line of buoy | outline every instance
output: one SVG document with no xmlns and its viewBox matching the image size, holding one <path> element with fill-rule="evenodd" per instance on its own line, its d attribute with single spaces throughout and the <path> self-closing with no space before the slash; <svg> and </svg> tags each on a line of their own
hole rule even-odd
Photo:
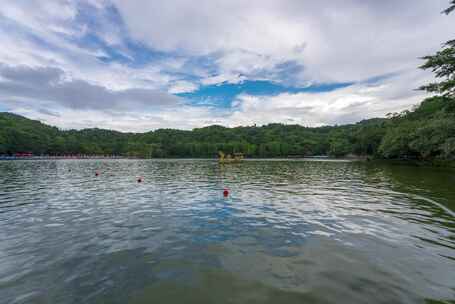
<svg viewBox="0 0 455 304">
<path fill-rule="evenodd" d="M 228 197 L 229 195 L 229 191 L 226 187 L 223 191 L 223 195 L 224 197 Z M 143 177 L 138 177 L 137 179 L 137 183 L 142 183 L 143 181 Z M 95 171 L 95 176 L 99 176 L 100 175 L 99 171 Z"/>
</svg>

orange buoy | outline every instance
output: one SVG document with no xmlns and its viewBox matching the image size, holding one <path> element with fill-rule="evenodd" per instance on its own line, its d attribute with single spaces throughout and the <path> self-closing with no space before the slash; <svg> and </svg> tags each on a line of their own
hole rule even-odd
<svg viewBox="0 0 455 304">
<path fill-rule="evenodd" d="M 228 189 L 224 189 L 223 194 L 224 197 L 228 197 L 229 196 L 229 192 Z"/>
</svg>

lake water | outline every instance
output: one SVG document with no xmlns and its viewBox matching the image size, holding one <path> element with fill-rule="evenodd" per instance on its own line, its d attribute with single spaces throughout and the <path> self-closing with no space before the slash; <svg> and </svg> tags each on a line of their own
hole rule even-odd
<svg viewBox="0 0 455 304">
<path fill-rule="evenodd" d="M 455 172 L 443 169 L 396 166 L 356 162 L 259 160 L 221 166 L 212 160 L 62 160 L 58 161 L 0 161 L 0 303 L 345 303 L 445 303 L 455 301 Z M 223 188 L 231 190 L 228 198 L 223 197 Z M 136 181 L 139 175 L 145 178 L 141 184 Z"/>
</svg>

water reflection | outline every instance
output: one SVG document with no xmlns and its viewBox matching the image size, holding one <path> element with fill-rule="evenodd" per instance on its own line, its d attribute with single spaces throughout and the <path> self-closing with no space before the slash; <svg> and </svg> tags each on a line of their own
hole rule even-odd
<svg viewBox="0 0 455 304">
<path fill-rule="evenodd" d="M 450 185 L 454 178 L 452 171 L 346 162 L 276 161 L 253 161 L 223 166 L 209 160 L 99 161 L 70 161 L 0 162 L 0 303 L 177 303 L 277 303 L 359 303 L 412 303 L 430 300 L 455 300 L 455 221 L 453 216 L 455 192 Z M 226 187 L 231 190 L 230 198 L 224 198 L 221 190 Z M 136 183 L 136 176 L 144 176 L 144 183 Z"/>
</svg>

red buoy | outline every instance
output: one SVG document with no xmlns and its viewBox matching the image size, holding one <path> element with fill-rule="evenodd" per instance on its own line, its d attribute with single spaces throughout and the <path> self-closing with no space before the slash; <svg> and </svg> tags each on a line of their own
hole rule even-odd
<svg viewBox="0 0 455 304">
<path fill-rule="evenodd" d="M 142 176 L 141 178 L 140 176 L 137 180 L 138 183 L 141 183 L 143 180 Z"/>
<path fill-rule="evenodd" d="M 99 176 L 99 172 L 97 170 L 95 173 L 95 176 Z"/>
<path fill-rule="evenodd" d="M 223 194 L 224 197 L 228 197 L 229 196 L 229 192 L 228 189 L 224 189 Z"/>
</svg>

